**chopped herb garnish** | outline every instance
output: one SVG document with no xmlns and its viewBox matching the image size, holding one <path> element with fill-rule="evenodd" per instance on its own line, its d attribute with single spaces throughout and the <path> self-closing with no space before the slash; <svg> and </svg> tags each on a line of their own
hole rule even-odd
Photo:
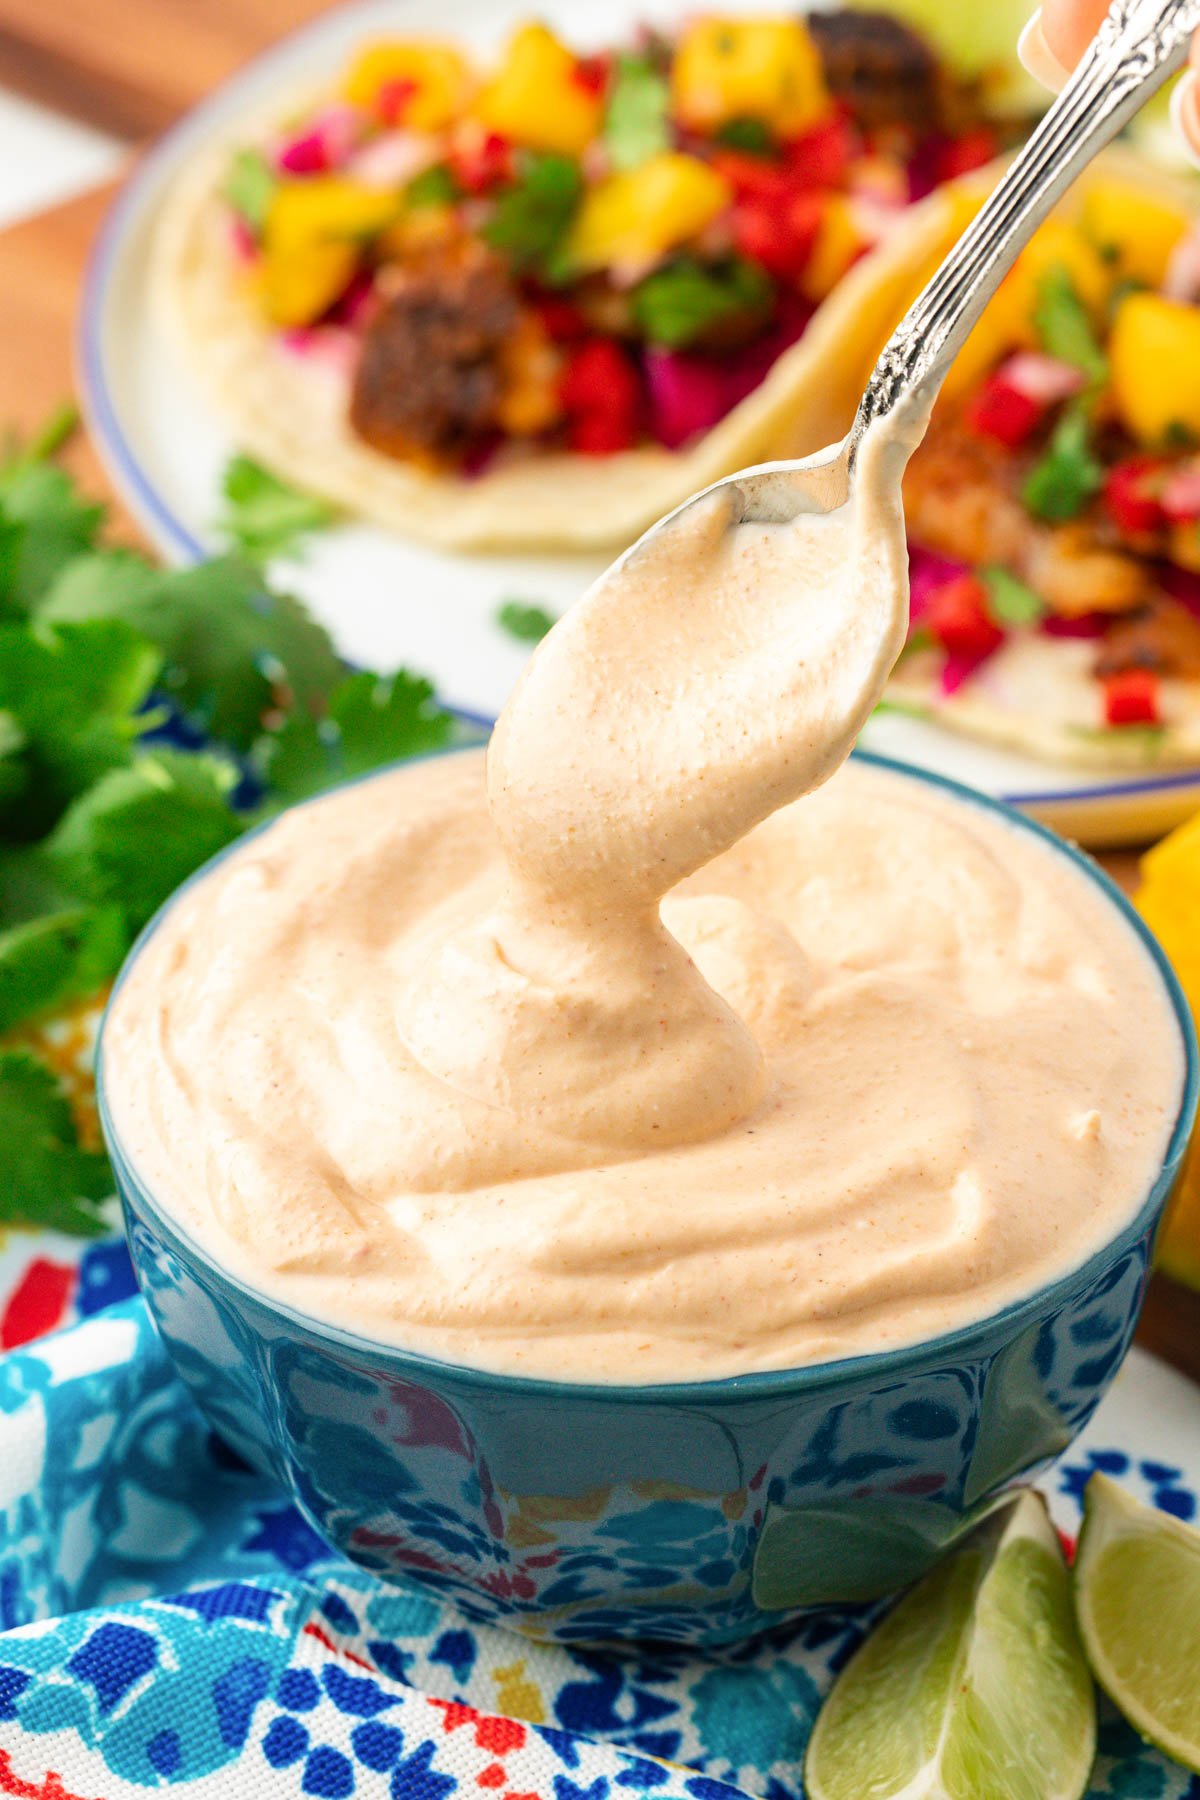
<svg viewBox="0 0 1200 1800">
<path fill-rule="evenodd" d="M 453 205 L 463 197 L 463 189 L 448 166 L 439 164 L 425 170 L 410 182 L 405 191 L 405 203 L 412 208 L 420 208 Z"/>
<path fill-rule="evenodd" d="M 0 463 L 0 1034 L 97 994 L 120 966 L 140 925 L 201 862 L 234 840 L 255 816 L 385 761 L 448 744 L 460 729 L 419 676 L 347 674 L 325 632 L 294 599 L 271 591 L 256 568 L 234 556 L 179 570 L 161 570 L 134 550 L 104 547 L 97 539 L 102 510 L 84 501 L 69 476 L 44 459 L 69 431 L 72 415 L 64 411 L 30 444 Z M 81 1145 L 66 1097 L 54 1073 L 32 1051 L 0 1045 L 0 1219 L 84 1233 L 103 1228 L 99 1205 L 113 1190 L 106 1158 Z M 236 497 L 260 509 L 255 536 L 273 540 L 297 523 L 292 492 L 256 471 Z M 249 770 L 276 785 L 255 813 L 244 810 L 257 794 Z M 213 741 L 204 752 L 179 747 L 197 741 L 194 724 Z"/>
<path fill-rule="evenodd" d="M 766 319 L 773 303 L 773 287 L 763 268 L 741 257 L 732 257 L 717 265 L 704 265 L 690 258 L 680 258 L 648 276 L 631 294 L 631 310 L 635 325 L 646 341 L 670 349 L 679 349 L 718 337 L 736 321 L 744 321 L 752 328 Z"/>
<path fill-rule="evenodd" d="M 47 1227 L 75 1235 L 94 1235 L 106 1228 L 99 1204 L 115 1192 L 107 1159 L 102 1153 L 82 1147 L 66 1093 L 56 1075 L 27 1049 L 0 1049 L 0 1163 L 4 1178 L 0 1186 L 0 1219 L 7 1223 Z"/>
<path fill-rule="evenodd" d="M 1090 414 L 1087 405 L 1077 400 L 1066 409 L 1055 428 L 1045 454 L 1028 476 L 1023 491 L 1023 502 L 1035 516 L 1048 522 L 1064 522 L 1075 518 L 1103 484 L 1104 470 L 1092 451 Z"/>
<path fill-rule="evenodd" d="M 263 153 L 258 149 L 246 148 L 237 152 L 231 162 L 222 190 L 222 197 L 257 237 L 261 234 L 272 198 L 277 187 L 279 178 Z"/>
<path fill-rule="evenodd" d="M 603 126 L 603 136 L 613 166 L 619 169 L 633 168 L 670 146 L 669 87 L 662 73 L 649 61 L 640 57 L 625 56 L 618 59 Z"/>
<path fill-rule="evenodd" d="M 558 279 L 557 257 L 582 195 L 582 178 L 576 162 L 558 154 L 527 154 L 523 159 L 518 181 L 499 194 L 492 216 L 483 227 L 482 235 L 494 248 L 504 253 L 517 269 Z"/>
<path fill-rule="evenodd" d="M 1040 597 L 1020 579 L 998 564 L 980 569 L 980 577 L 987 589 L 989 610 L 996 622 L 1002 625 L 1016 627 L 1034 624 L 1043 617 L 1047 609 Z"/>
<path fill-rule="evenodd" d="M 227 464 L 223 478 L 223 491 L 227 506 L 219 524 L 223 536 L 253 564 L 260 565 L 275 557 L 296 559 L 302 554 L 304 541 L 310 533 L 326 528 L 337 515 L 329 502 L 298 490 L 249 457 L 237 454 Z"/>
<path fill-rule="evenodd" d="M 1090 317 L 1066 268 L 1059 264 L 1046 269 L 1039 282 L 1033 319 L 1042 345 L 1048 354 L 1079 369 L 1086 377 L 1090 386 L 1098 388 L 1108 377 L 1107 359 L 1095 335 Z"/>
<path fill-rule="evenodd" d="M 767 157 L 775 151 L 775 141 L 769 129 L 762 120 L 752 117 L 743 117 L 729 120 L 719 127 L 714 134 L 716 142 L 746 154 Z"/>
<path fill-rule="evenodd" d="M 495 615 L 497 625 L 510 636 L 521 642 L 537 643 L 545 636 L 556 622 L 555 617 L 540 605 L 513 599 L 502 602 Z"/>
</svg>

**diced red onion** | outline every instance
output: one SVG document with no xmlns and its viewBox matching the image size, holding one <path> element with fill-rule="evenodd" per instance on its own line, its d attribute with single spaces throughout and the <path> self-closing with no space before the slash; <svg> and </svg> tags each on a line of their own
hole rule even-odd
<svg viewBox="0 0 1200 1800">
<path fill-rule="evenodd" d="M 1051 406 L 1080 393 L 1086 384 L 1084 372 L 1074 365 L 1060 359 L 1035 351 L 1023 351 L 1013 355 L 1002 364 L 998 373 L 1012 388 L 1040 406 Z"/>
</svg>

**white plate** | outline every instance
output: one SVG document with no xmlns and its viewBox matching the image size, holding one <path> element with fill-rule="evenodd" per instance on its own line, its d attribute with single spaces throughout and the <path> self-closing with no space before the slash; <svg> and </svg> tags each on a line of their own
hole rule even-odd
<svg viewBox="0 0 1200 1800">
<path fill-rule="evenodd" d="M 139 164 L 110 213 L 89 269 L 80 324 L 79 357 L 83 400 L 91 430 L 117 488 L 151 540 L 170 560 L 191 561 L 215 550 L 220 474 L 236 444 L 151 316 L 145 278 L 151 234 L 166 185 L 194 150 L 243 112 L 335 69 L 356 42 L 376 31 L 427 31 L 432 20 L 427 0 L 353 0 L 281 41 L 192 112 Z M 528 652 L 496 627 L 494 612 L 503 599 L 517 596 L 561 612 L 603 566 L 603 558 L 580 556 L 454 556 L 404 541 L 374 526 L 346 524 L 316 538 L 305 562 L 276 570 L 327 625 L 348 658 L 384 668 L 403 663 L 430 674 L 446 702 L 485 720 L 496 716 Z M 871 721 L 866 743 L 1011 799 L 1066 832 L 1092 843 L 1132 841 L 1156 835 L 1200 805 L 1200 772 L 1107 778 L 976 745 L 923 721 L 891 715 Z M 545 0 L 535 9 L 575 42 L 599 44 L 644 18 L 677 18 L 682 0 Z M 518 0 L 439 0 L 437 30 L 492 47 L 528 8 Z M 762 0 L 731 0 L 736 9 L 757 10 Z"/>
</svg>

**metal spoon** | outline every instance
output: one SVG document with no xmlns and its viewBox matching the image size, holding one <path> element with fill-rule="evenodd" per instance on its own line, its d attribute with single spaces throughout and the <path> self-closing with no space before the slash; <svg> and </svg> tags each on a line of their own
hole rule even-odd
<svg viewBox="0 0 1200 1800">
<path fill-rule="evenodd" d="M 918 410 L 931 404 L 952 361 L 1017 256 L 1077 176 L 1185 60 L 1190 36 L 1200 22 L 1200 0 L 1115 0 L 1088 51 L 991 195 L 898 325 L 876 363 L 847 436 L 840 442 L 800 460 L 765 463 L 724 478 L 685 502 L 639 538 L 625 557 L 637 556 L 662 529 L 697 502 L 727 489 L 732 521 L 786 522 L 800 513 L 828 513 L 846 504 L 858 447 L 869 425 L 903 405 Z"/>
</svg>

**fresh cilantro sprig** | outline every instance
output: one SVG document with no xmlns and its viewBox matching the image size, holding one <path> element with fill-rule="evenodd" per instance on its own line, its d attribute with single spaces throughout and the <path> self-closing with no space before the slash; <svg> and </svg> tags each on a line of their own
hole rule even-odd
<svg viewBox="0 0 1200 1800">
<path fill-rule="evenodd" d="M 768 317 L 773 301 L 773 286 L 761 266 L 734 255 L 718 265 L 704 265 L 691 258 L 681 257 L 649 275 L 631 292 L 631 311 L 636 328 L 648 342 L 674 351 L 717 339 L 732 326 L 744 324 L 752 328 Z"/>
<path fill-rule="evenodd" d="M 334 507 L 320 497 L 298 490 L 248 456 L 235 455 L 225 468 L 222 485 L 226 507 L 218 525 L 223 537 L 250 562 L 259 567 L 274 558 L 297 559 L 302 556 L 308 534 L 326 528 L 337 516 Z"/>
<path fill-rule="evenodd" d="M 1108 378 L 1108 360 L 1096 337 L 1090 316 L 1066 268 L 1056 264 L 1044 272 L 1038 285 L 1034 322 L 1045 352 L 1079 369 L 1087 385 L 1065 408 L 1054 429 L 1044 455 L 1029 474 L 1022 493 L 1025 504 L 1035 516 L 1049 523 L 1067 522 L 1079 514 L 1103 484 L 1103 470 L 1092 449 L 1092 418 L 1096 397 Z"/>
<path fill-rule="evenodd" d="M 999 565 L 990 565 L 980 569 L 980 575 L 988 594 L 988 607 L 993 618 L 1000 624 L 1011 627 L 1027 626 L 1037 623 L 1047 611 L 1045 604 L 1037 593 L 1004 567 Z"/>
<path fill-rule="evenodd" d="M 4 1178 L 0 1185 L 0 1218 L 4 1223 L 43 1226 L 74 1235 L 93 1235 L 106 1229 L 99 1205 L 114 1192 L 107 1157 L 81 1145 L 66 1095 L 51 1070 L 27 1049 L 0 1049 L 0 1163 Z"/>
<path fill-rule="evenodd" d="M 556 622 L 555 616 L 540 604 L 514 599 L 502 601 L 495 613 L 496 624 L 509 636 L 520 642 L 537 643 L 546 635 Z"/>
<path fill-rule="evenodd" d="M 1079 369 L 1092 389 L 1100 386 L 1108 379 L 1108 360 L 1096 336 L 1089 313 L 1076 288 L 1068 270 L 1057 263 L 1046 270 L 1039 281 L 1034 311 L 1034 325 L 1043 348 L 1050 355 Z"/>
<path fill-rule="evenodd" d="M 1025 505 L 1034 516 L 1049 523 L 1063 523 L 1075 518 L 1103 485 L 1104 471 L 1092 448 L 1090 411 L 1081 396 L 1068 405 L 1055 427 L 1045 454 L 1028 475 L 1022 493 Z"/>
<path fill-rule="evenodd" d="M 650 59 L 624 55 L 617 61 L 603 124 L 603 139 L 613 166 L 621 170 L 633 168 L 671 146 L 671 135 L 669 118 L 670 92 L 666 78 Z"/>
<path fill-rule="evenodd" d="M 134 550 L 107 547 L 100 538 L 103 514 L 49 458 L 72 428 L 74 414 L 65 412 L 0 464 L 0 1219 L 80 1233 L 104 1228 L 100 1204 L 113 1190 L 106 1158 L 79 1142 L 67 1096 L 53 1071 L 8 1034 L 104 989 L 145 921 L 200 864 L 277 806 L 394 759 L 446 746 L 459 728 L 419 676 L 347 673 L 326 633 L 295 599 L 274 590 L 246 556 L 226 556 L 186 570 L 162 570 Z M 312 503 L 258 470 L 234 482 L 247 547 L 264 556 L 313 519 Z"/>
<path fill-rule="evenodd" d="M 255 236 L 261 234 L 274 193 L 279 184 L 279 177 L 262 151 L 252 147 L 239 150 L 231 160 L 222 189 L 222 197 Z"/>
<path fill-rule="evenodd" d="M 582 177 L 577 163 L 564 155 L 525 153 L 516 181 L 499 194 L 490 218 L 481 230 L 486 242 L 505 255 L 517 270 L 558 280 L 563 243 L 582 196 Z"/>
</svg>

